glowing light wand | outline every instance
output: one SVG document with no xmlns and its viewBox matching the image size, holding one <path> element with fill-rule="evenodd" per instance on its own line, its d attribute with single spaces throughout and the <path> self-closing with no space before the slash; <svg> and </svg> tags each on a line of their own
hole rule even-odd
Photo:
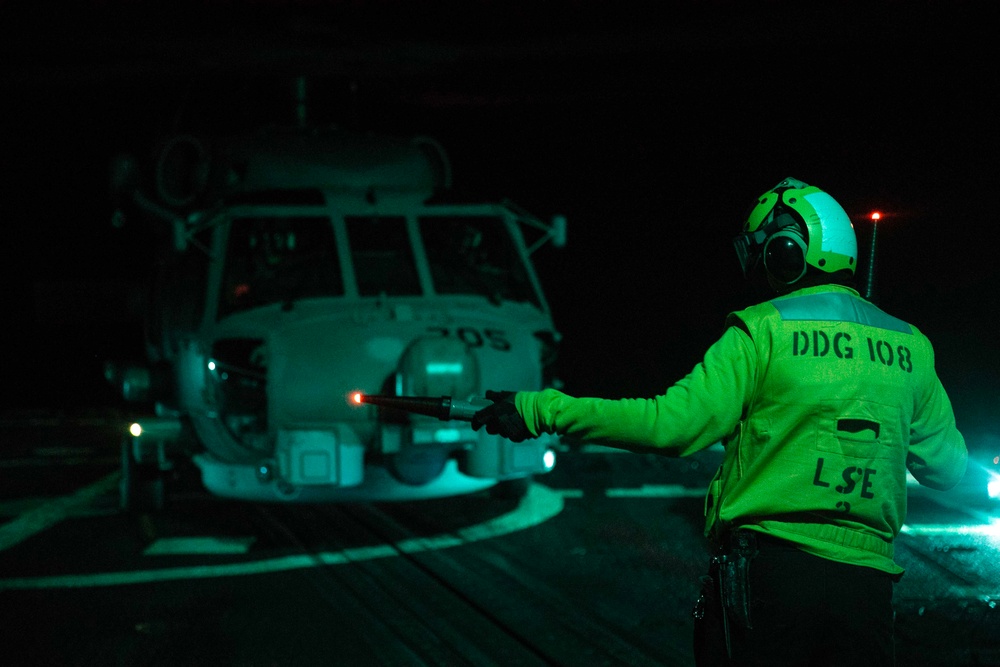
<svg viewBox="0 0 1000 667">
<path fill-rule="evenodd" d="M 351 395 L 352 404 L 370 404 L 412 413 L 434 417 L 443 421 L 459 420 L 464 421 L 471 421 L 475 413 L 493 404 L 491 400 L 481 397 L 472 396 L 465 400 L 449 397 L 369 395 L 360 392 L 356 392 Z"/>
</svg>

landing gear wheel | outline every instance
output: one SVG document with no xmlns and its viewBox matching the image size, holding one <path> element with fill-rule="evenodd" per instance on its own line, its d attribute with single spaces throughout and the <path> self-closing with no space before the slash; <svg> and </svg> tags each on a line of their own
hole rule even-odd
<svg viewBox="0 0 1000 667">
<path fill-rule="evenodd" d="M 410 447 L 391 456 L 388 461 L 388 468 L 394 477 L 405 484 L 415 486 L 421 486 L 429 483 L 440 476 L 444 469 L 448 459 L 448 452 L 438 449 Z"/>
<path fill-rule="evenodd" d="M 121 476 L 119 485 L 120 495 L 119 507 L 122 511 L 138 513 L 163 510 L 166 505 L 167 495 L 165 475 L 156 466 L 138 463 L 134 455 L 131 438 L 124 437 L 121 444 Z"/>
</svg>

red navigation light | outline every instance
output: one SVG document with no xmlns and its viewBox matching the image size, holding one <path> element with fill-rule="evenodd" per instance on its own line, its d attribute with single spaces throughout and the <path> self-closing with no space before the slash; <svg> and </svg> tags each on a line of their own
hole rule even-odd
<svg viewBox="0 0 1000 667">
<path fill-rule="evenodd" d="M 362 392 L 353 392 L 350 399 L 353 403 L 358 405 L 363 404 L 363 396 Z"/>
<path fill-rule="evenodd" d="M 871 213 L 870 218 L 872 221 L 877 223 L 880 220 L 882 216 L 880 212 L 876 211 Z"/>
</svg>

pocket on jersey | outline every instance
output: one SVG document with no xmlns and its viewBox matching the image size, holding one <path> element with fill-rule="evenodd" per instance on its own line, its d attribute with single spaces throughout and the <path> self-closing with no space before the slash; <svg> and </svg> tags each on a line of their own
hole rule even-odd
<svg viewBox="0 0 1000 667">
<path fill-rule="evenodd" d="M 895 458 L 903 446 L 899 431 L 899 408 L 892 406 L 863 401 L 829 401 L 824 407 L 817 434 L 817 448 L 822 451 L 837 454 L 848 458 L 875 459 Z"/>
</svg>

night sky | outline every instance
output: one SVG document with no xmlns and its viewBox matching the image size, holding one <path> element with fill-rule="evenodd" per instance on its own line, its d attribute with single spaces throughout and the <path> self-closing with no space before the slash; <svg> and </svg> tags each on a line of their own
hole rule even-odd
<svg viewBox="0 0 1000 667">
<path fill-rule="evenodd" d="M 720 332 L 726 313 L 750 303 L 730 244 L 755 196 L 790 175 L 830 191 L 854 217 L 864 257 L 870 230 L 864 216 L 877 207 L 887 215 L 879 230 L 878 290 L 880 306 L 920 327 L 936 345 L 938 367 L 971 445 L 997 448 L 1000 367 L 994 201 L 998 187 L 996 39 L 987 10 L 962 2 L 833 3 L 838 9 L 803 8 L 783 2 L 394 2 L 390 1 L 143 3 L 93 0 L 70 14 L 23 3 L 0 2 L 0 215 L 5 231 L 3 278 L 6 294 L 5 406 L 12 408 L 64 409 L 113 405 L 117 399 L 99 377 L 103 358 L 137 353 L 142 340 L 132 293 L 150 262 L 146 232 L 137 225 L 112 229 L 107 167 L 112 156 L 127 149 L 143 157 L 170 128 L 204 125 L 232 127 L 294 118 L 289 81 L 297 72 L 309 75 L 312 120 L 404 135 L 419 133 L 436 137 L 450 150 L 457 188 L 491 197 L 508 197 L 543 218 L 562 213 L 569 219 L 568 247 L 537 252 L 538 269 L 564 340 L 560 369 L 568 391 L 577 395 L 640 396 L 658 393 L 689 371 Z"/>
</svg>

